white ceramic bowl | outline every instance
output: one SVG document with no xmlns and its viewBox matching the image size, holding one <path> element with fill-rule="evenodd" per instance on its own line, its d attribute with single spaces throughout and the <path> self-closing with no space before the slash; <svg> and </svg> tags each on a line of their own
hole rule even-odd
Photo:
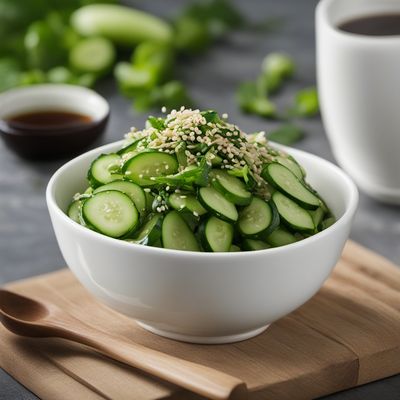
<svg viewBox="0 0 400 400">
<path fill-rule="evenodd" d="M 122 145 L 120 141 L 88 152 L 67 163 L 54 174 L 47 187 L 47 203 L 58 242 L 66 262 L 81 283 L 99 300 L 113 309 L 135 319 L 143 327 L 157 334 L 179 340 L 197 343 L 225 343 L 243 340 L 261 333 L 273 322 L 297 308 L 313 296 L 328 277 L 339 258 L 348 235 L 358 200 L 358 192 L 352 181 L 336 166 L 316 156 L 297 150 L 283 148 L 293 155 L 307 170 L 309 182 L 318 190 L 337 218 L 337 222 L 329 228 L 314 236 L 287 246 L 259 251 L 234 253 L 204 253 L 177 251 L 136 245 L 102 235 L 79 225 L 67 217 L 65 212 L 73 194 L 84 189 L 87 185 L 85 176 L 91 161 L 100 154 L 114 151 Z"/>
</svg>

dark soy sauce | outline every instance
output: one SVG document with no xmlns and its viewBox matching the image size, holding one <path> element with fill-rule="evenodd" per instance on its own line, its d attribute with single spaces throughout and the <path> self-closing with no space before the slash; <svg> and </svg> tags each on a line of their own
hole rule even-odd
<svg viewBox="0 0 400 400">
<path fill-rule="evenodd" d="M 38 112 L 21 113 L 5 119 L 5 121 L 8 125 L 35 129 L 63 128 L 79 125 L 87 124 L 92 122 L 92 118 L 89 116 L 77 113 L 64 111 L 36 111 Z"/>
<path fill-rule="evenodd" d="M 371 36 L 389 36 L 400 35 L 400 13 L 398 14 L 380 14 L 361 17 L 356 18 L 343 22 L 337 26 L 338 28 L 343 31 L 355 34 Z"/>
</svg>

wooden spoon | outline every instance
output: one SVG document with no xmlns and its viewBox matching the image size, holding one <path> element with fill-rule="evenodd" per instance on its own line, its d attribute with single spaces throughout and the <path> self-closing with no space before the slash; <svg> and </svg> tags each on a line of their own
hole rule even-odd
<svg viewBox="0 0 400 400">
<path fill-rule="evenodd" d="M 57 337 L 80 343 L 90 347 L 111 358 L 139 369 L 164 380 L 211 399 L 220 400 L 239 400 L 247 398 L 247 388 L 245 383 L 234 377 L 211 368 L 180 359 L 135 343 L 126 342 L 116 337 L 104 333 L 88 325 L 52 304 L 37 301 L 7 290 L 0 289 L 0 319 L 5 327 L 16 334 L 31 337 Z"/>
</svg>

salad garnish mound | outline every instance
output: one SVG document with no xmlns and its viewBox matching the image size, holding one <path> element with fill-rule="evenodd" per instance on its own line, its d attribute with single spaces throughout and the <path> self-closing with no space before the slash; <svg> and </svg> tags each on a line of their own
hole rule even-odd
<svg viewBox="0 0 400 400">
<path fill-rule="evenodd" d="M 93 161 L 88 172 L 89 187 L 84 193 L 75 195 L 67 213 L 76 222 L 105 235 L 138 244 L 179 250 L 221 252 L 259 250 L 290 244 L 315 234 L 334 223 L 335 219 L 323 200 L 307 181 L 305 171 L 292 156 L 268 143 L 263 131 L 249 135 L 227 121 L 226 113 L 221 118 L 217 112 L 187 109 L 183 107 L 179 110 L 174 110 L 164 118 L 149 117 L 143 130 L 132 129 L 126 135 L 122 148 L 114 153 L 102 154 Z"/>
</svg>

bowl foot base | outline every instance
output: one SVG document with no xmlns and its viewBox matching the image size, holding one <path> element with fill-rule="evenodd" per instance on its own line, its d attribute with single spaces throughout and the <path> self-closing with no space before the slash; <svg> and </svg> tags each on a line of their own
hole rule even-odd
<svg viewBox="0 0 400 400">
<path fill-rule="evenodd" d="M 264 326 L 260 328 L 239 334 L 223 336 L 197 336 L 187 335 L 176 333 L 171 332 L 156 328 L 152 326 L 142 322 L 136 321 L 138 325 L 154 334 L 175 340 L 189 343 L 202 344 L 224 344 L 237 342 L 249 339 L 258 335 L 265 331 L 269 326 L 269 325 Z"/>
</svg>

